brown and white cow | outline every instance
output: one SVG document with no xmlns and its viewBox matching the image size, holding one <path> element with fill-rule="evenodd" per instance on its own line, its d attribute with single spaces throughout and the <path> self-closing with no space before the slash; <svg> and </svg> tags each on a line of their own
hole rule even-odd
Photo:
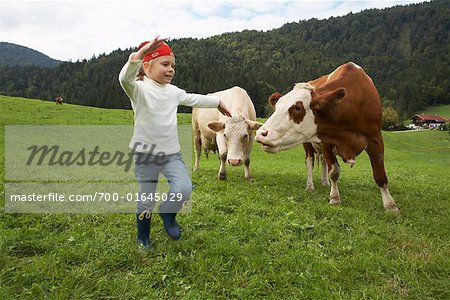
<svg viewBox="0 0 450 300">
<path fill-rule="evenodd" d="M 57 98 L 56 96 L 55 102 L 57 106 L 59 104 L 62 105 L 64 101 L 62 97 L 58 96 Z"/>
<path fill-rule="evenodd" d="M 336 153 L 347 163 L 352 167 L 355 162 L 355 158 L 364 150 L 369 154 L 374 178 L 381 191 L 384 209 L 392 211 L 399 211 L 388 189 L 388 182 L 384 166 L 384 145 L 381 133 L 381 115 L 382 111 L 379 94 L 371 79 L 360 66 L 350 62 L 340 66 L 329 75 L 325 75 L 309 83 L 300 83 L 295 85 L 292 91 L 281 97 L 276 104 L 276 110 L 257 132 L 256 140 L 261 143 L 263 150 L 272 153 L 291 148 L 299 144 L 311 142 L 322 143 L 323 154 L 328 166 L 329 177 L 331 182 L 330 203 L 335 204 L 341 203 L 337 183 L 341 169 L 336 159 Z"/>
<path fill-rule="evenodd" d="M 306 189 L 310 191 L 314 190 L 313 173 L 315 157 L 317 156 L 317 160 L 321 163 L 322 167 L 321 180 L 322 185 L 329 185 L 327 173 L 327 164 L 323 158 L 321 144 L 319 143 L 304 143 L 303 145 L 305 152 L 305 162 L 307 169 L 307 178 Z M 274 93 L 268 97 L 268 103 L 275 111 L 275 106 L 277 101 L 283 96 L 279 93 Z"/>
<path fill-rule="evenodd" d="M 210 151 L 214 151 L 218 150 L 220 162 L 220 167 L 218 176 L 220 180 L 226 180 L 226 162 L 233 166 L 239 166 L 244 164 L 245 170 L 245 177 L 248 181 L 252 179 L 249 168 L 250 162 L 250 154 L 253 144 L 254 130 L 256 130 L 263 124 L 256 122 L 256 114 L 254 106 L 250 98 L 245 90 L 239 87 L 232 87 L 232 88 L 214 93 L 211 95 L 217 95 L 225 104 L 233 117 L 227 117 L 221 114 L 217 108 L 194 108 L 192 114 L 192 120 L 195 148 L 195 159 L 194 172 L 199 169 L 199 161 L 202 145 L 206 154 Z"/>
</svg>

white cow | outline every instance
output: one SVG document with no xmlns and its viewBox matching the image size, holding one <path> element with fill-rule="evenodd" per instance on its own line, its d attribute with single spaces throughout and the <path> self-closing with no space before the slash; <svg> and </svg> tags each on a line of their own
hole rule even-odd
<svg viewBox="0 0 450 300">
<path fill-rule="evenodd" d="M 223 115 L 215 108 L 194 108 L 192 114 L 192 121 L 195 149 L 195 159 L 194 172 L 199 169 L 199 161 L 202 145 L 207 155 L 209 151 L 215 152 L 218 150 L 220 161 L 220 167 L 218 177 L 221 181 L 226 179 L 226 162 L 233 166 L 245 165 L 245 177 L 248 181 L 252 179 L 249 168 L 250 162 L 250 154 L 253 143 L 254 131 L 258 129 L 262 124 L 255 121 L 256 119 L 256 114 L 254 106 L 250 98 L 245 90 L 239 87 L 232 87 L 232 88 L 214 93 L 223 101 L 231 113 L 232 117 L 227 117 Z"/>
</svg>

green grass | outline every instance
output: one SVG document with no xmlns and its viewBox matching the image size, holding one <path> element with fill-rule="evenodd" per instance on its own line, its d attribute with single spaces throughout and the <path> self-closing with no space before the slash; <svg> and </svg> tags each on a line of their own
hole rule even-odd
<svg viewBox="0 0 450 300">
<path fill-rule="evenodd" d="M 404 133 L 384 133 L 387 171 L 390 191 L 402 211 L 398 216 L 384 212 L 379 190 L 372 178 L 369 160 L 363 152 L 352 169 L 341 162 L 342 172 L 340 180 L 341 206 L 333 207 L 327 204 L 329 189 L 319 184 L 319 170 L 315 172 L 316 191 L 305 191 L 306 175 L 302 146 L 273 156 L 262 152 L 256 143 L 252 155 L 253 182 L 245 182 L 242 167 L 228 168 L 228 181 L 217 181 L 218 160 L 212 155 L 208 160 L 202 157 L 199 171 L 194 176 L 193 212 L 178 217 L 184 233 L 180 241 L 172 242 L 164 235 L 161 219 L 155 216 L 151 233 L 157 249 L 153 254 L 141 254 L 136 250 L 134 214 L 6 214 L 2 204 L 0 235 L 0 299 L 7 299 L 224 299 L 232 298 L 255 299 L 450 299 L 449 197 L 450 193 L 450 135 L 445 131 L 418 131 Z M 132 124 L 132 112 L 123 110 L 109 110 L 67 105 L 57 106 L 53 103 L 18 98 L 0 97 L 2 182 L 0 201 L 4 204 L 4 124 Z M 189 123 L 189 115 L 180 115 L 180 122 Z"/>
</svg>

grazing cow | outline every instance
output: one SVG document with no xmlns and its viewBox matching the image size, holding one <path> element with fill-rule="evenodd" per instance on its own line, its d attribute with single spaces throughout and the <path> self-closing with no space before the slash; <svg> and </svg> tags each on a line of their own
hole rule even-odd
<svg viewBox="0 0 450 300">
<path fill-rule="evenodd" d="M 350 62 L 340 66 L 333 72 L 309 83 L 300 83 L 295 85 L 292 91 L 283 96 L 278 100 L 275 111 L 262 127 L 257 130 L 256 140 L 261 143 L 263 150 L 272 153 L 291 148 L 299 144 L 310 142 L 322 143 L 323 154 L 328 166 L 329 177 L 331 182 L 330 204 L 340 204 L 340 197 L 337 183 L 341 169 L 336 159 L 336 153 L 347 163 L 352 167 L 355 162 L 355 158 L 364 150 L 369 154 L 374 178 L 381 191 L 384 209 L 391 211 L 399 211 L 388 189 L 388 182 L 384 166 L 384 145 L 381 133 L 381 115 L 382 111 L 379 94 L 371 79 L 360 66 Z"/>
<path fill-rule="evenodd" d="M 199 159 L 202 145 L 206 154 L 210 151 L 214 151 L 218 150 L 220 162 L 220 167 L 218 176 L 220 180 L 226 180 L 226 162 L 233 166 L 245 165 L 245 177 L 248 181 L 252 179 L 249 168 L 250 162 L 250 153 L 252 148 L 254 133 L 262 124 L 255 121 L 256 119 L 256 114 L 254 106 L 250 98 L 245 90 L 239 87 L 234 87 L 226 90 L 217 92 L 213 94 L 218 96 L 225 104 L 232 114 L 231 118 L 224 116 L 215 108 L 194 108 L 192 114 L 192 121 L 195 149 L 195 159 L 194 172 L 199 169 Z"/>
<path fill-rule="evenodd" d="M 56 97 L 55 101 L 56 105 L 62 105 L 64 100 L 63 99 L 63 98 L 59 96 L 57 97 Z"/>
<path fill-rule="evenodd" d="M 310 190 L 314 190 L 313 174 L 315 154 L 316 156 L 317 154 L 318 162 L 321 162 L 322 166 L 321 181 L 322 185 L 329 185 L 327 174 L 327 166 L 325 161 L 322 156 L 322 151 L 320 143 L 304 143 L 303 145 L 305 152 L 305 161 L 307 169 L 307 178 L 306 189 L 312 191 Z M 274 110 L 277 101 L 283 96 L 279 93 L 273 93 L 268 99 L 269 104 Z"/>
</svg>

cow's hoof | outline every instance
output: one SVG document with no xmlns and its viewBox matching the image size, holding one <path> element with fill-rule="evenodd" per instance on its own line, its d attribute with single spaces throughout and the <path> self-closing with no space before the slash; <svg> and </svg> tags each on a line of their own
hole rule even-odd
<svg viewBox="0 0 450 300">
<path fill-rule="evenodd" d="M 247 176 L 249 177 L 245 177 L 246 180 L 250 182 L 253 181 L 253 177 L 251 176 Z"/>
<path fill-rule="evenodd" d="M 394 204 L 387 206 L 384 207 L 386 212 L 393 213 L 400 213 L 400 211 L 398 207 Z"/>
<path fill-rule="evenodd" d="M 328 181 L 321 181 L 321 184 L 324 186 L 329 186 L 330 185 Z"/>
<path fill-rule="evenodd" d="M 314 184 L 307 184 L 306 189 L 308 191 L 312 191 L 316 188 L 314 188 Z"/>
<path fill-rule="evenodd" d="M 218 175 L 218 179 L 221 180 L 226 180 L 226 173 L 221 173 Z"/>
<path fill-rule="evenodd" d="M 332 197 L 331 199 L 330 197 L 329 204 L 332 205 L 339 205 L 341 203 L 340 199 L 336 197 Z"/>
</svg>

